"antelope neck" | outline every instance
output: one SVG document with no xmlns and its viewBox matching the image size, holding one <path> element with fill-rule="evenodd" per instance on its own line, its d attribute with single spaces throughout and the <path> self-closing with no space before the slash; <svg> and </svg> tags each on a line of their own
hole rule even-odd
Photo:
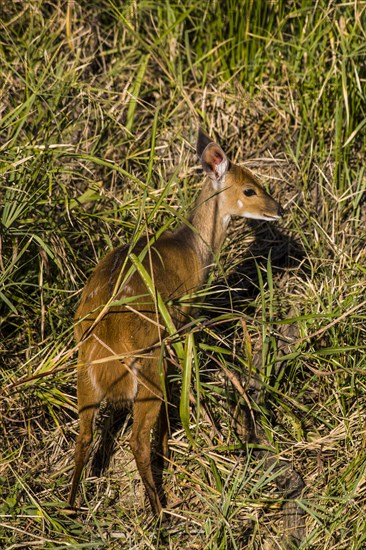
<svg viewBox="0 0 366 550">
<path fill-rule="evenodd" d="M 200 259 L 203 269 L 208 269 L 211 265 L 225 238 L 228 224 L 230 220 L 230 215 L 225 210 L 225 201 L 224 192 L 215 188 L 211 180 L 208 180 L 202 189 L 198 197 L 189 219 L 190 225 L 183 226 L 182 230 L 187 232 L 187 236 L 191 241 Z"/>
</svg>

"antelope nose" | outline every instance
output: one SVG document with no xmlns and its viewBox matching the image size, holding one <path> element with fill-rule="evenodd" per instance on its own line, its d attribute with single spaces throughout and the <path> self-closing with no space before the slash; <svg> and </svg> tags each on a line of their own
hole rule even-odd
<svg viewBox="0 0 366 550">
<path fill-rule="evenodd" d="M 283 207 L 280 204 L 279 206 L 278 213 L 280 217 L 283 217 L 285 215 L 285 211 Z"/>
</svg>

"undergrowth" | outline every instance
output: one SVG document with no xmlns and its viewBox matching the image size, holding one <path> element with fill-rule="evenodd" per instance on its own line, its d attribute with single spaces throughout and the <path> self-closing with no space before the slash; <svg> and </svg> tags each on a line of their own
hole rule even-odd
<svg viewBox="0 0 366 550">
<path fill-rule="evenodd" d="M 285 501 L 274 484 L 276 474 L 234 430 L 233 411 L 245 396 L 273 451 L 293 465 L 306 484 L 297 504 L 306 512 L 306 532 L 301 548 L 358 550 L 366 546 L 365 420 L 366 416 L 365 335 L 365 290 L 366 2 L 296 0 L 272 2 L 150 0 L 85 2 L 3 1 L 0 26 L 0 178 L 1 200 L 0 241 L 0 331 L 1 375 L 0 546 L 4 548 L 281 548 L 283 533 L 282 507 Z M 134 240 L 139 233 L 177 224 L 188 214 L 203 178 L 194 147 L 199 123 L 220 142 L 230 157 L 251 169 L 286 209 L 286 216 L 275 224 L 235 220 L 191 330 L 199 371 L 191 373 L 196 405 L 190 403 L 189 420 L 196 447 L 191 447 L 177 413 L 172 421 L 170 466 L 164 471 L 163 483 L 170 507 L 171 522 L 162 528 L 152 517 L 127 443 L 130 431 L 129 412 L 121 426 L 109 468 L 98 477 L 88 467 L 80 490 L 84 511 L 75 518 L 62 514 L 71 478 L 74 442 L 77 429 L 73 317 L 83 285 L 99 259 L 114 246 Z M 228 373 L 242 384 L 241 395 Z"/>
</svg>

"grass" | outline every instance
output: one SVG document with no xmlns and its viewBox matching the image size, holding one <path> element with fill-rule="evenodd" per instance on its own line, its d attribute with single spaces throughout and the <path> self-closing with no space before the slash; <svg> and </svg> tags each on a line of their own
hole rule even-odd
<svg viewBox="0 0 366 550">
<path fill-rule="evenodd" d="M 5 0 L 0 29 L 0 184 L 1 188 L 0 259 L 1 386 L 0 545 L 5 548 L 281 548 L 283 529 L 282 507 L 284 500 L 275 483 L 278 473 L 237 434 L 232 412 L 246 397 L 267 440 L 303 477 L 306 488 L 297 501 L 306 514 L 306 536 L 300 548 L 357 550 L 365 547 L 365 426 L 366 414 L 365 337 L 365 278 L 366 3 L 298 0 L 272 2 L 233 2 L 162 1 L 14 2 Z M 129 419 L 122 425 L 110 466 L 98 479 L 87 470 L 81 489 L 85 512 L 73 519 L 61 513 L 71 478 L 73 444 L 77 429 L 74 346 L 72 320 L 82 286 L 98 260 L 117 243 L 133 241 L 143 232 L 176 225 L 189 211 L 203 179 L 194 150 L 198 122 L 217 138 L 231 157 L 252 169 L 286 208 L 286 218 L 275 224 L 234 221 L 187 341 L 192 393 L 197 404 L 187 403 L 188 379 L 184 380 L 182 419 L 195 439 L 192 447 L 176 412 L 170 442 L 171 464 L 164 474 L 164 487 L 170 502 L 176 502 L 171 523 L 163 529 L 152 519 L 128 445 Z M 241 395 L 235 380 L 246 390 Z"/>
</svg>

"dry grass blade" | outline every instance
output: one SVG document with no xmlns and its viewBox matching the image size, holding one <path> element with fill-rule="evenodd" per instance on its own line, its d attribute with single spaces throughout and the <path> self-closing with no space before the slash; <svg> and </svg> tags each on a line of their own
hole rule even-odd
<svg viewBox="0 0 366 550">
<path fill-rule="evenodd" d="M 221 2 L 136 1 L 54 2 L 3 0 L 0 18 L 0 200 L 0 331 L 1 375 L 0 547 L 9 548 L 280 548 L 285 530 L 282 511 L 288 504 L 278 485 L 282 473 L 237 437 L 232 411 L 252 410 L 270 448 L 304 478 L 305 491 L 294 500 L 307 515 L 303 541 L 294 541 L 295 547 L 334 550 L 364 549 L 366 381 L 365 377 L 366 259 L 366 189 L 365 2 L 312 2 L 308 0 L 261 2 L 225 0 Z M 234 156 L 240 157 L 286 208 L 286 217 L 277 224 L 232 221 L 229 238 L 207 287 L 198 297 L 198 318 L 187 321 L 186 332 L 194 337 L 195 362 L 189 363 L 192 388 L 185 387 L 185 419 L 196 442 L 191 449 L 174 406 L 171 422 L 170 460 L 162 481 L 170 505 L 178 502 L 165 529 L 151 519 L 129 449 L 130 416 L 103 409 L 109 460 L 98 424 L 96 446 L 101 464 L 91 463 L 82 485 L 85 508 L 76 519 L 62 513 L 70 482 L 73 443 L 76 434 L 74 346 L 72 321 L 80 290 L 99 259 L 118 243 L 133 243 L 148 230 L 152 233 L 177 225 L 185 217 L 199 189 L 198 164 L 193 152 L 198 121 Z M 181 377 L 179 373 L 173 381 L 178 404 Z"/>
</svg>

